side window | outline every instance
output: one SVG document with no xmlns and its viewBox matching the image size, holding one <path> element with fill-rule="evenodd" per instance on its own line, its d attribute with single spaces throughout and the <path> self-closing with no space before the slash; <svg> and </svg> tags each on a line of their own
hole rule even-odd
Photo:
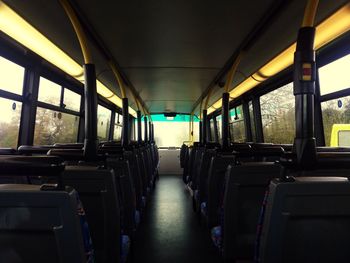
<svg viewBox="0 0 350 263">
<path fill-rule="evenodd" d="M 4 98 L 0 98 L 0 112 L 1 110 L 0 119 L 0 147 L 4 147 L 17 148 L 18 139 L 21 114 L 22 103 Z"/>
<path fill-rule="evenodd" d="M 264 141 L 270 143 L 293 143 L 295 135 L 295 101 L 293 93 L 293 85 L 294 84 L 290 83 L 284 86 L 266 94 L 260 97 L 260 102 L 262 122 L 263 127 Z"/>
<path fill-rule="evenodd" d="M 80 95 L 68 89 L 64 89 L 64 94 L 63 103 L 64 108 L 75 111 L 79 112 L 80 111 L 81 97 Z"/>
<path fill-rule="evenodd" d="M 344 97 L 332 100 L 326 101 L 321 103 L 322 115 L 323 121 L 325 142 L 326 146 L 330 146 L 334 147 L 341 146 L 347 146 L 340 143 L 345 141 L 342 139 L 338 141 L 337 138 L 339 132 L 346 131 L 350 130 L 350 96 L 346 96 L 348 97 Z"/>
<path fill-rule="evenodd" d="M 249 113 L 251 128 L 252 135 L 252 139 L 255 143 L 256 140 L 256 136 L 255 123 L 254 113 L 253 102 L 251 101 L 250 100 L 248 104 L 249 108 Z"/>
<path fill-rule="evenodd" d="M 79 124 L 79 117 L 73 115 L 51 110 L 46 108 L 38 107 L 37 109 L 35 126 L 34 141 L 34 145 L 51 145 L 55 143 L 73 143 L 77 141 L 78 132 Z"/>
<path fill-rule="evenodd" d="M 73 143 L 77 141 L 80 117 L 79 116 L 81 95 L 80 95 L 62 87 L 62 86 L 43 77 L 40 77 L 38 99 L 38 105 L 36 115 L 34 138 L 34 145 L 51 145 L 55 143 Z M 66 108 L 74 112 L 74 114 L 66 113 Z"/>
<path fill-rule="evenodd" d="M 246 138 L 245 137 L 245 128 L 244 121 L 243 108 L 241 104 L 240 106 L 233 108 L 230 112 L 230 126 L 231 140 L 235 142 L 245 142 Z"/>
<path fill-rule="evenodd" d="M 214 120 L 215 119 L 211 118 L 209 123 L 210 127 L 210 132 L 212 141 L 215 141 L 215 133 Z"/>
<path fill-rule="evenodd" d="M 1 76 L 0 81 L 0 89 L 6 91 L 19 95 L 22 95 L 23 92 L 24 76 L 25 69 L 22 67 L 0 56 L 0 72 Z"/>
<path fill-rule="evenodd" d="M 115 141 L 119 141 L 121 140 L 122 130 L 122 115 L 121 115 L 117 113 L 116 114 L 115 119 L 113 139 Z"/>
<path fill-rule="evenodd" d="M 216 117 L 216 121 L 218 130 L 218 137 L 220 144 L 222 141 L 221 126 L 222 126 L 221 123 L 221 117 L 222 119 L 221 115 L 219 115 Z"/>
<path fill-rule="evenodd" d="M 0 147 L 6 147 L 17 148 L 21 115 L 22 103 L 19 101 L 4 97 L 0 97 L 0 112 L 1 110 L 0 119 Z M 24 77 L 25 69 L 22 67 L 0 56 L 0 90 L 2 90 L 14 94 L 22 96 L 23 91 Z"/>
<path fill-rule="evenodd" d="M 108 109 L 100 105 L 98 105 L 98 113 L 97 120 L 98 128 L 97 132 L 98 138 L 100 141 L 107 141 L 109 137 L 109 133 L 111 118 L 111 110 Z"/>
<path fill-rule="evenodd" d="M 61 86 L 51 81 L 46 79 L 47 78 L 40 77 L 39 87 L 38 100 L 39 101 L 53 105 L 58 106 L 60 106 L 62 88 Z"/>
<path fill-rule="evenodd" d="M 322 102 L 321 104 L 323 125 L 325 141 L 325 145 L 334 147 L 341 146 L 350 146 L 348 137 L 350 129 L 350 96 L 346 96 Z M 350 66 L 350 54 L 347 55 L 328 64 L 318 69 L 321 100 L 323 95 L 333 93 L 350 88 L 350 75 L 347 73 Z"/>
<path fill-rule="evenodd" d="M 350 54 L 347 55 L 328 64 L 318 69 L 320 86 L 320 92 L 321 96 L 339 91 L 345 89 L 350 88 L 350 76 L 349 72 L 350 64 Z"/>
</svg>

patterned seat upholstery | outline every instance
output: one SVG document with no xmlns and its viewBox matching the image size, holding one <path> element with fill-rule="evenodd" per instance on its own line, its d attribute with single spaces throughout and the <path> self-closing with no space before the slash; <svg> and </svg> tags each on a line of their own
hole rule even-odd
<svg viewBox="0 0 350 263">
<path fill-rule="evenodd" d="M 75 195 L 77 203 L 77 210 L 78 216 L 80 220 L 81 230 L 83 238 L 85 254 L 86 254 L 86 261 L 87 263 L 91 263 L 95 262 L 95 259 L 93 246 L 90 234 L 88 223 L 86 217 L 85 211 L 82 203 L 80 200 L 78 193 L 75 190 Z"/>
<path fill-rule="evenodd" d="M 129 236 L 125 235 L 122 235 L 121 238 L 121 262 L 124 263 L 127 261 L 128 253 L 129 255 L 130 244 L 130 240 Z"/>
</svg>

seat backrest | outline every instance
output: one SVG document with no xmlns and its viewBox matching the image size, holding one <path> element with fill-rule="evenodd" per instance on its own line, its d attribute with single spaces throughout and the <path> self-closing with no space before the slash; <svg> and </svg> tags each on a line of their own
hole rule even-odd
<svg viewBox="0 0 350 263">
<path fill-rule="evenodd" d="M 116 177 L 113 170 L 109 169 L 103 169 L 97 166 L 78 165 L 74 166 L 67 166 L 62 178 L 64 185 L 70 186 L 77 190 L 84 207 L 89 225 L 92 241 L 95 251 L 97 262 L 119 262 L 120 258 L 120 238 L 121 234 L 120 223 L 120 212 L 118 195 L 116 185 Z"/>
<path fill-rule="evenodd" d="M 191 179 L 191 185 L 190 185 L 193 190 L 195 190 L 197 189 L 197 185 L 200 169 L 200 164 L 202 160 L 202 156 L 205 149 L 204 147 L 198 147 L 195 154 L 193 163 Z"/>
<path fill-rule="evenodd" d="M 22 146 L 18 147 L 18 152 L 19 154 L 28 155 L 41 155 L 45 154 L 49 151 L 55 147 L 52 145 L 30 146 L 32 145 L 20 145 Z"/>
<path fill-rule="evenodd" d="M 221 222 L 223 231 L 223 253 L 224 259 L 228 262 L 235 262 L 235 260 L 253 260 L 254 254 L 254 248 L 256 233 L 261 207 L 267 187 L 272 179 L 279 177 L 280 171 L 280 165 L 272 162 L 251 162 L 239 165 L 230 165 L 227 170 L 225 178 L 225 190 L 223 204 L 223 222 Z"/>
<path fill-rule="evenodd" d="M 116 185 L 119 195 L 119 200 L 121 212 L 121 228 L 124 234 L 129 235 L 129 237 L 132 237 L 136 226 L 135 218 L 136 208 L 136 196 L 134 184 L 128 160 L 126 158 L 119 156 L 110 156 L 107 160 L 107 166 L 113 169 L 115 173 Z"/>
<path fill-rule="evenodd" d="M 185 160 L 185 156 L 187 149 L 188 151 L 188 146 L 185 144 L 183 144 L 180 149 L 180 167 L 183 168 L 184 168 Z"/>
<path fill-rule="evenodd" d="M 236 156 L 229 153 L 225 153 L 219 152 L 216 156 L 212 157 L 209 170 L 208 182 L 207 189 L 208 189 L 207 212 L 208 227 L 211 228 L 215 226 L 219 225 L 219 210 L 221 201 L 223 197 L 224 180 L 227 167 L 231 164 L 234 164 L 236 160 Z"/>
<path fill-rule="evenodd" d="M 202 160 L 200 164 L 199 170 L 198 183 L 197 181 L 198 187 L 199 199 L 200 203 L 201 203 L 207 200 L 207 188 L 208 182 L 209 170 L 211 162 L 212 157 L 214 157 L 216 153 L 216 149 L 210 149 L 208 150 L 207 150 L 203 153 Z"/>
<path fill-rule="evenodd" d="M 83 244 L 82 233 L 77 211 L 76 192 L 70 188 L 65 191 L 56 191 L 58 190 L 46 191 L 42 190 L 41 186 L 31 185 L 23 185 L 19 184 L 9 185 L 0 185 L 0 256 L 1 262 L 34 262 L 43 263 L 50 262 L 85 263 L 86 259 Z"/>
<path fill-rule="evenodd" d="M 347 177 L 299 177 L 290 182 L 282 182 L 276 179 L 272 181 L 269 188 L 269 192 L 263 226 L 259 251 L 259 262 L 267 262 L 271 263 L 280 262 L 349 262 L 350 252 L 348 248 L 350 232 L 350 183 Z"/>
</svg>

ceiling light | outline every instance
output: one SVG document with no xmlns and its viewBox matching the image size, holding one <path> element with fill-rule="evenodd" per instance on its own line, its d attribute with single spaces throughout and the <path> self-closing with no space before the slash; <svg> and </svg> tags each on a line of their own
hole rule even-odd
<svg viewBox="0 0 350 263">
<path fill-rule="evenodd" d="M 83 68 L 75 61 L 46 37 L 26 21 L 2 1 L 0 0 L 0 30 L 12 38 L 44 59 L 75 78 L 81 82 L 83 82 Z M 121 99 L 117 96 L 103 84 L 97 80 L 97 93 L 106 98 L 122 109 Z M 136 112 L 129 106 L 129 113 L 135 117 L 136 117 Z"/>
<path fill-rule="evenodd" d="M 253 88 L 262 82 L 275 75 L 293 64 L 294 54 L 296 47 L 296 43 L 294 43 L 283 51 L 253 74 L 231 90 L 230 93 L 230 97 L 234 99 L 240 96 Z M 341 8 L 317 26 L 316 25 L 315 46 L 316 50 L 324 46 L 343 34 L 350 30 L 350 4 L 347 4 Z M 221 98 L 213 105 L 215 109 L 217 105 L 221 105 Z M 208 107 L 208 114 L 214 111 L 213 107 Z"/>
</svg>

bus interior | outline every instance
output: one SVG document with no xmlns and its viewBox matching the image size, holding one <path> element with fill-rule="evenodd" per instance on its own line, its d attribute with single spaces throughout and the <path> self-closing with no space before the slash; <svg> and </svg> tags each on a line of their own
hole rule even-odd
<svg viewBox="0 0 350 263">
<path fill-rule="evenodd" d="M 350 262 L 350 81 L 350 2 L 345 0 L 265 0 L 237 1 L 223 0 L 131 1 L 53 0 L 0 0 L 0 263 L 106 263 L 175 262 L 300 263 L 341 263 Z"/>
</svg>

